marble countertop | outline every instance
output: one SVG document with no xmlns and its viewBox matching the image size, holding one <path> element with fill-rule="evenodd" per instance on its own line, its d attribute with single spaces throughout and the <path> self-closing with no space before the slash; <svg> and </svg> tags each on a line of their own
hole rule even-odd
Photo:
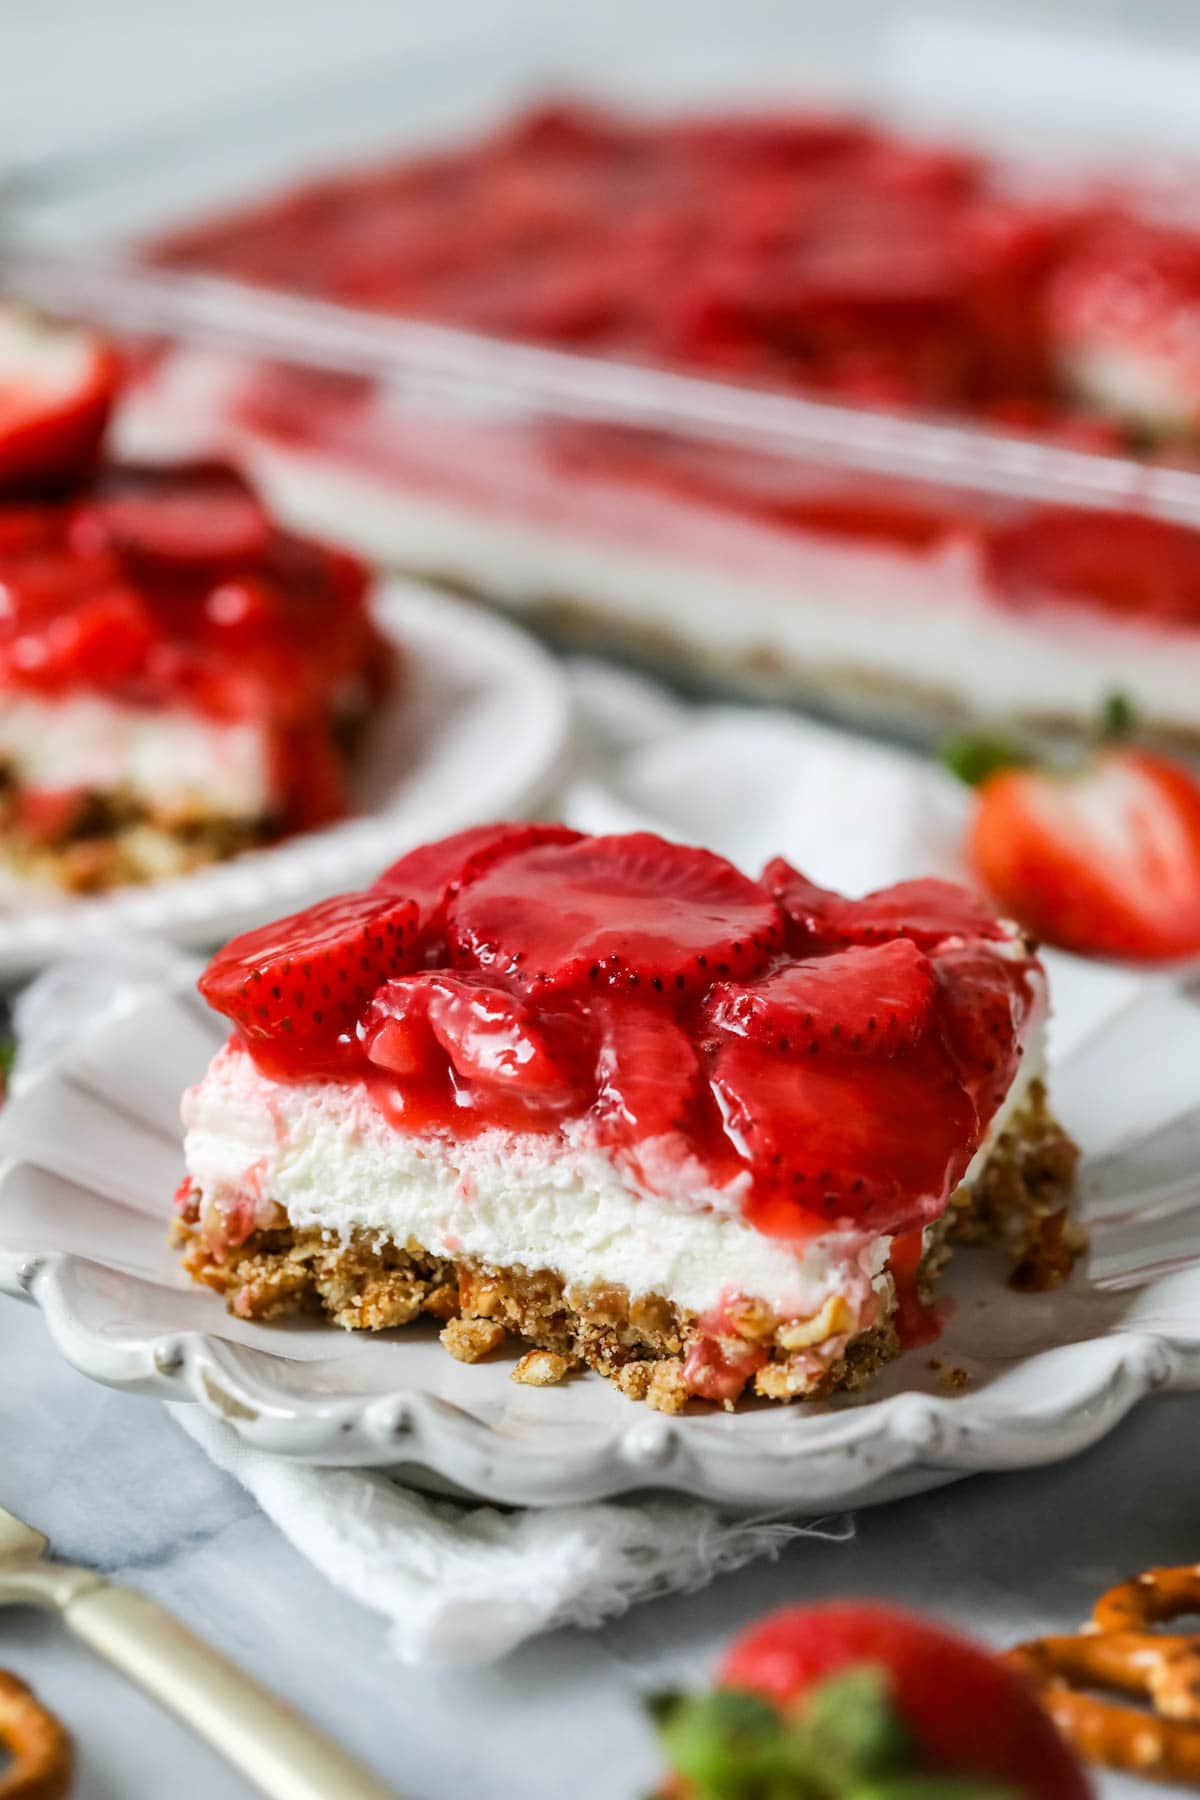
<svg viewBox="0 0 1200 1800">
<path fill-rule="evenodd" d="M 454 1671 L 407 1670 L 388 1657 L 382 1622 L 336 1592 L 289 1546 L 234 1480 L 217 1471 L 157 1402 L 97 1388 L 61 1362 L 33 1308 L 0 1298 L 0 1501 L 49 1533 L 56 1553 L 142 1587 L 332 1732 L 409 1800 L 562 1800 L 619 1800 L 645 1791 L 656 1761 L 637 1701 L 648 1690 L 701 1680 L 732 1632 L 772 1605 L 834 1592 L 865 1592 L 928 1608 L 995 1644 L 1077 1625 L 1102 1587 L 1152 1563 L 1196 1560 L 1200 1514 L 1200 1396 L 1149 1401 L 1100 1447 L 1064 1465 L 1028 1473 L 983 1478 L 857 1515 L 855 1537 L 844 1543 L 799 1541 L 778 1561 L 722 1578 L 701 1593 L 644 1604 L 598 1632 L 559 1631 L 490 1668 Z M 219 1760 L 42 1616 L 15 1610 L 0 1616 L 0 1661 L 32 1682 L 75 1732 L 81 1755 L 80 1800 L 242 1800 L 249 1790 Z M 1102 1800 L 1133 1800 L 1166 1790 L 1115 1778 L 1100 1783 Z"/>
</svg>

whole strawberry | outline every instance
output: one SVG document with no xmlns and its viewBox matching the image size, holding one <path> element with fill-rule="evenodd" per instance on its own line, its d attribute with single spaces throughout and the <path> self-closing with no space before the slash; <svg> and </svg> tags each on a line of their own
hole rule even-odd
<svg viewBox="0 0 1200 1800">
<path fill-rule="evenodd" d="M 912 1614 L 867 1602 L 833 1602 L 781 1610 L 759 1623 L 734 1644 L 723 1665 L 715 1692 L 695 1697 L 665 1697 L 654 1704 L 658 1729 L 673 1770 L 662 1800 L 1089 1800 L 1091 1788 L 1072 1753 L 1026 1684 L 988 1652 Z"/>
<path fill-rule="evenodd" d="M 977 804 L 966 849 L 975 873 L 1000 907 L 1043 941 L 1078 953 L 1151 963 L 1200 955 L 1200 781 L 1181 763 L 1131 744 L 1108 740 L 1076 768 L 1039 767 L 1000 747 L 967 742 L 947 754 L 952 766 L 978 787 Z"/>
</svg>

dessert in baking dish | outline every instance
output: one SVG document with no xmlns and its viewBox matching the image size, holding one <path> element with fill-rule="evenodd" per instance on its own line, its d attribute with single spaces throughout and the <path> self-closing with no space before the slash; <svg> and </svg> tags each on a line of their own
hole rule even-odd
<svg viewBox="0 0 1200 1800">
<path fill-rule="evenodd" d="M 1193 428 L 1200 406 L 1191 310 L 1199 241 L 1139 226 L 1114 190 L 1036 191 L 984 157 L 891 136 L 852 120 L 796 116 L 652 120 L 549 106 L 438 154 L 336 175 L 180 234 L 154 250 L 179 268 L 211 269 L 328 300 L 761 387 L 897 409 L 936 409 L 1090 448 L 1144 451 L 1148 436 Z M 939 730 L 992 714 L 1075 731 L 1119 684 L 1154 732 L 1200 742 L 1200 538 L 1188 527 L 1126 513 L 1055 508 L 811 467 L 735 446 L 479 405 L 477 413 L 326 376 L 185 356 L 166 360 L 142 390 L 142 425 L 187 408 L 218 441 L 236 445 L 286 516 L 317 531 L 337 530 L 364 552 L 502 602 L 574 638 L 598 637 L 680 671 L 768 696 L 802 699 L 874 721 Z"/>
<path fill-rule="evenodd" d="M 432 1313 L 452 1353 L 476 1361 L 512 1332 L 533 1347 L 517 1367 L 521 1379 L 548 1384 L 581 1363 L 610 1377 L 628 1395 L 672 1412 L 694 1397 L 733 1404 L 744 1392 L 782 1401 L 861 1384 L 904 1343 L 929 1332 L 928 1294 L 953 1230 L 1001 1230 L 1018 1240 L 1027 1279 L 1048 1248 L 1057 1255 L 1075 1152 L 1047 1111 L 1043 1061 L 1045 972 L 1021 938 L 963 890 L 937 881 L 907 883 L 854 902 L 816 887 L 779 860 L 753 882 L 719 857 L 644 834 L 591 838 L 559 826 L 501 825 L 476 829 L 406 856 L 373 885 L 232 941 L 208 966 L 200 991 L 232 1024 L 231 1036 L 184 1102 L 187 1172 L 176 1198 L 188 1269 L 245 1318 L 319 1309 L 344 1328 L 386 1329 Z"/>
<path fill-rule="evenodd" d="M 100 439 L 114 391 L 113 359 L 86 334 L 59 330 L 0 313 L 0 856 L 13 873 L 81 893 L 181 873 L 284 834 L 328 822 L 345 809 L 345 768 L 354 738 L 385 690 L 391 656 L 366 612 L 366 572 L 353 557 L 280 530 L 247 482 L 229 466 L 211 463 L 148 467 L 99 462 Z"/>
</svg>

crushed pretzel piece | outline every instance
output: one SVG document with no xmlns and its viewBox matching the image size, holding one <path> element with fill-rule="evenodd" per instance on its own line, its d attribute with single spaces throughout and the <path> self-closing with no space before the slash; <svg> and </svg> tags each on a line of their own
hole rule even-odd
<svg viewBox="0 0 1200 1800">
<path fill-rule="evenodd" d="M 40 1704 L 33 1692 L 13 1674 L 0 1670 L 0 1748 L 12 1759 L 8 1767 L 0 1773 L 0 1792 L 6 1800 L 63 1800 L 70 1790 L 75 1759 L 71 1740 L 55 1716 Z"/>
<path fill-rule="evenodd" d="M 573 1367 L 571 1359 L 558 1353 L 534 1348 L 523 1355 L 512 1370 L 511 1379 L 522 1384 L 537 1387 L 546 1387 L 560 1384 Z"/>
<path fill-rule="evenodd" d="M 503 1325 L 489 1319 L 451 1318 L 439 1334 L 440 1342 L 456 1359 L 466 1363 L 478 1362 L 492 1352 L 503 1342 L 506 1335 Z"/>
</svg>

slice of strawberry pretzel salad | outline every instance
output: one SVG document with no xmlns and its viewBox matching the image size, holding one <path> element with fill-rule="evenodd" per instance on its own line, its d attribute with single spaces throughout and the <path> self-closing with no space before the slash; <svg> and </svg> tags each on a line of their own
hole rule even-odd
<svg viewBox="0 0 1200 1800">
<path fill-rule="evenodd" d="M 318 1310 L 345 1328 L 385 1329 L 432 1314 L 452 1354 L 473 1363 L 514 1334 L 528 1345 L 514 1375 L 547 1386 L 584 1364 L 665 1412 L 696 1398 L 732 1405 L 745 1393 L 783 1401 L 861 1385 L 898 1350 L 931 1334 L 932 1285 L 954 1235 L 1001 1235 L 1012 1245 L 1020 1282 L 1045 1285 L 1069 1271 L 1072 1239 L 1066 1209 L 1076 1152 L 1047 1109 L 1043 1070 L 1046 976 L 1029 943 L 966 891 L 937 880 L 907 882 L 855 901 L 821 889 L 778 859 L 754 882 L 720 857 L 645 834 L 589 838 L 559 825 L 493 824 L 407 854 L 372 886 L 237 938 L 211 960 L 199 987 L 233 1032 L 183 1106 L 187 1173 L 177 1193 L 177 1229 L 190 1273 L 250 1320 Z"/>
</svg>

